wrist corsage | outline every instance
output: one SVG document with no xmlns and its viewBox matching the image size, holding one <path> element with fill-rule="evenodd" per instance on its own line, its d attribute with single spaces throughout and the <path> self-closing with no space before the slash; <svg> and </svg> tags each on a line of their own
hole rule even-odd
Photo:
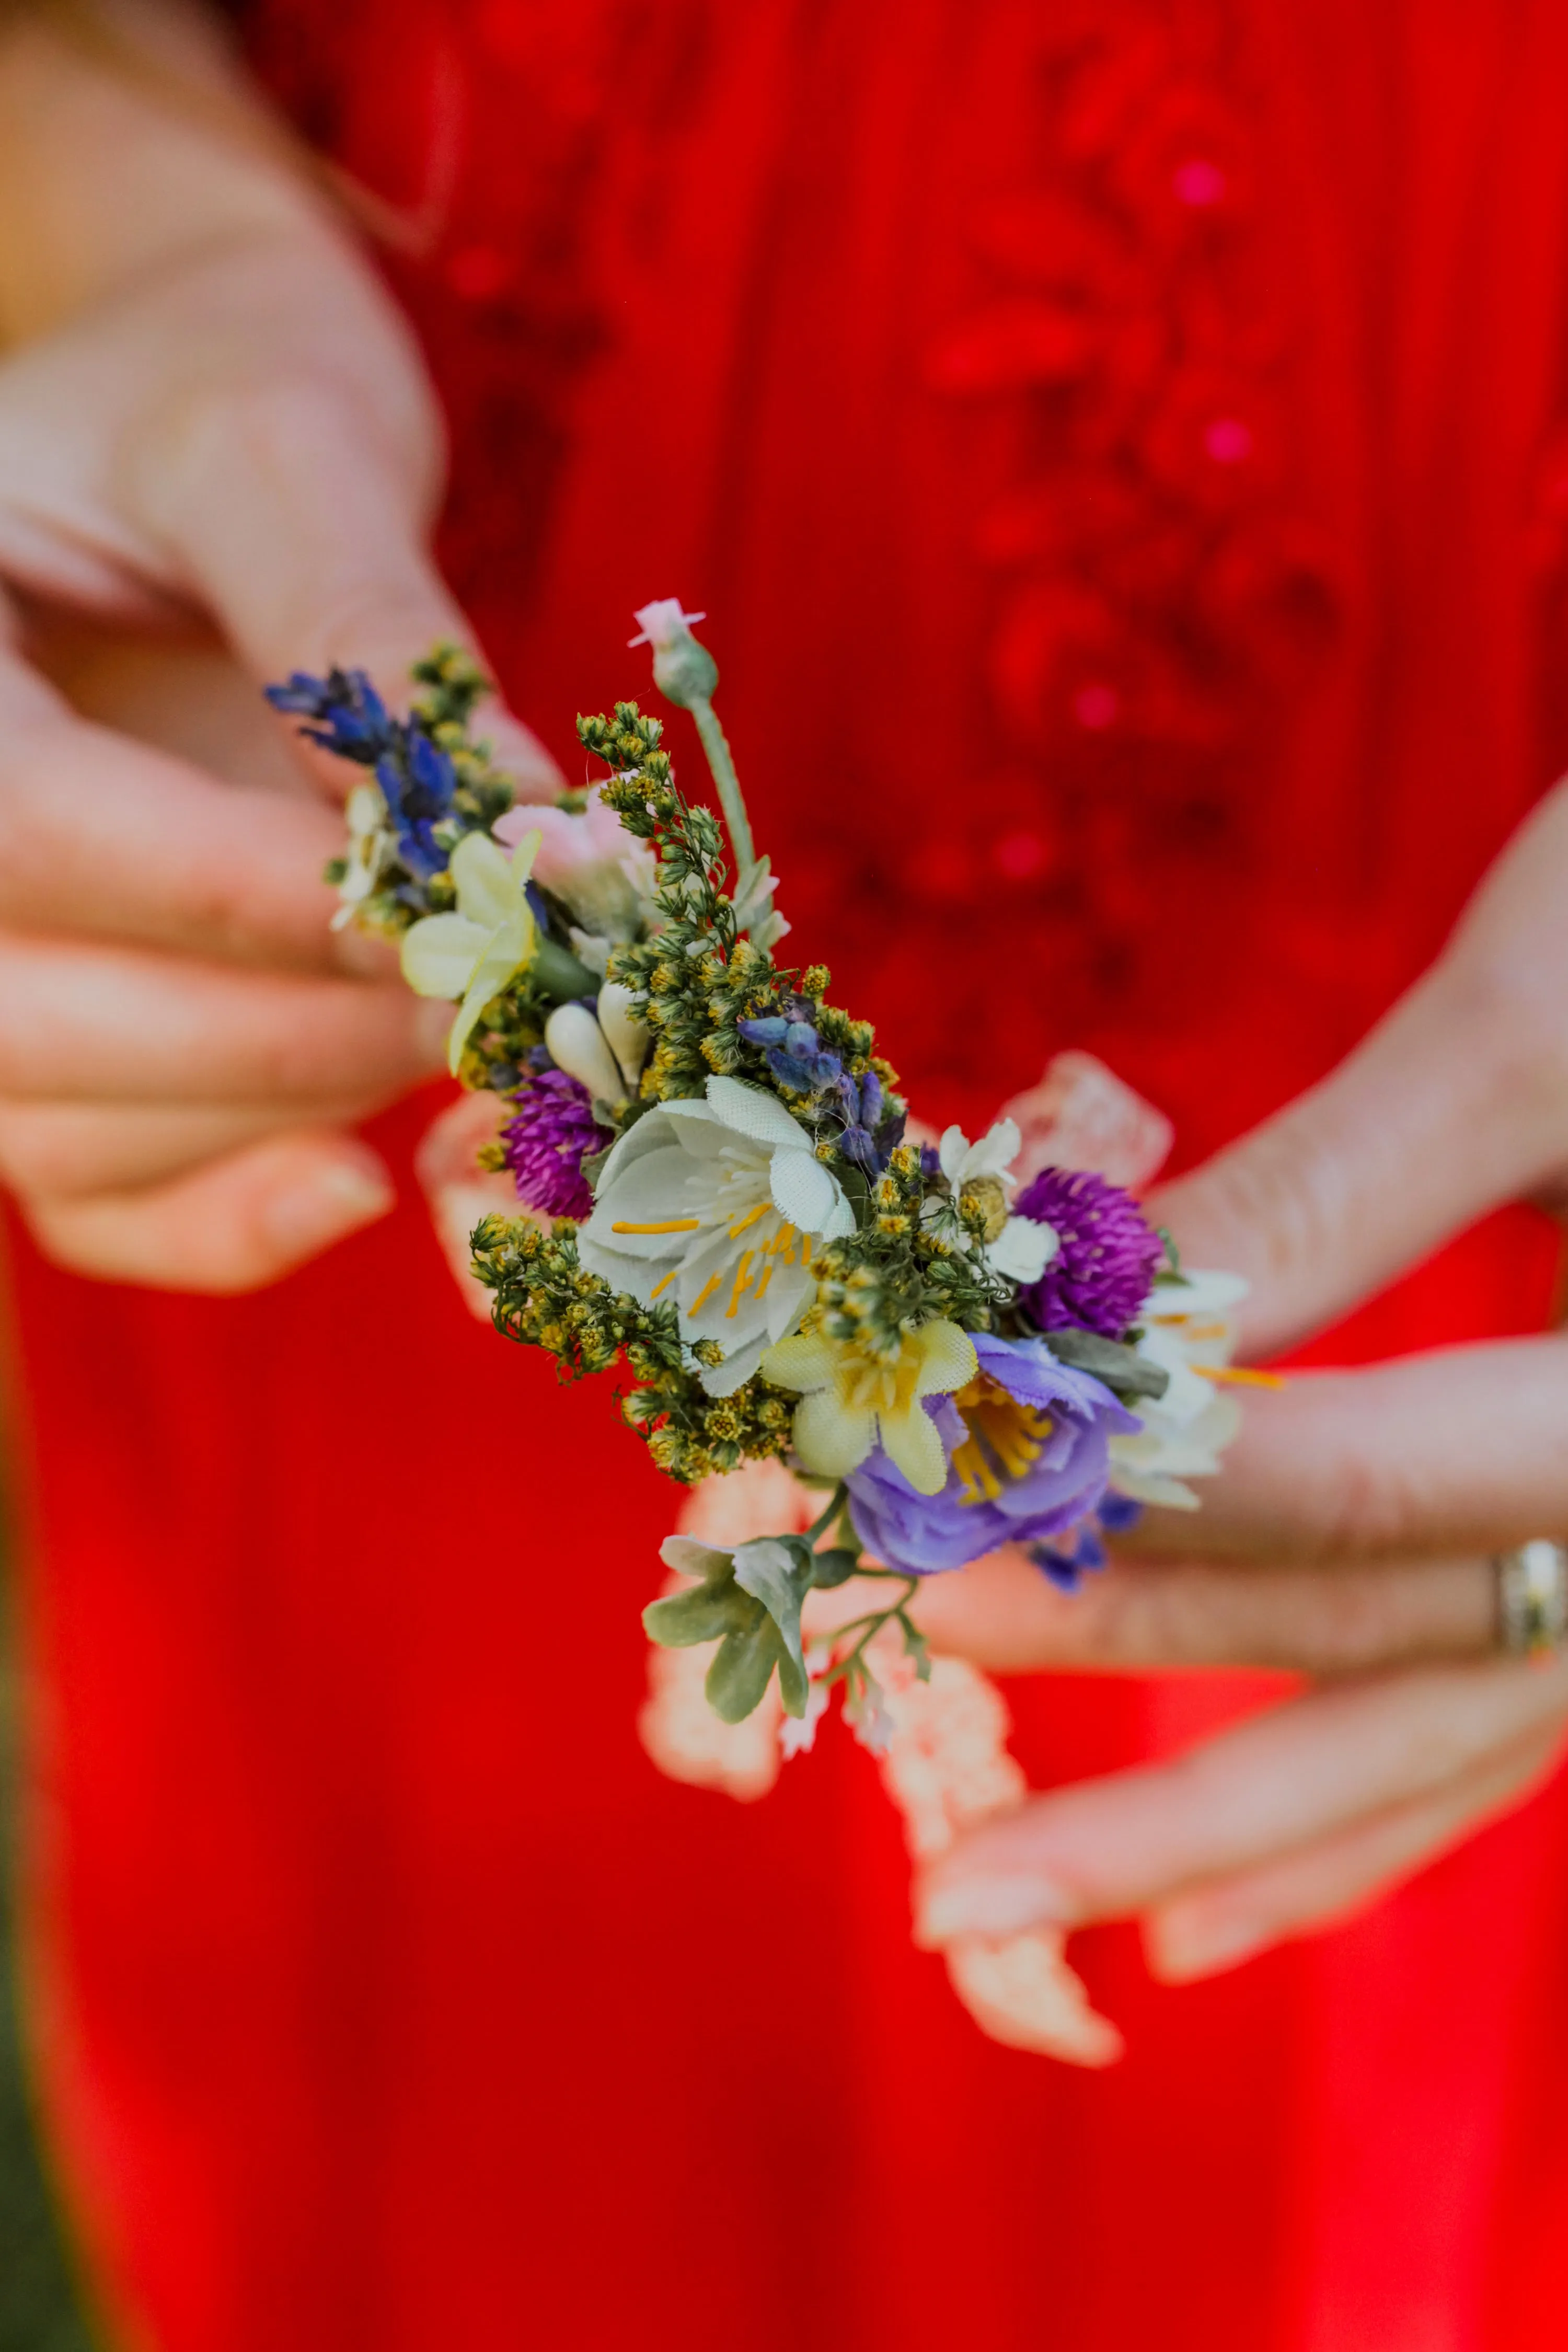
<svg viewBox="0 0 1568 2352">
<path fill-rule="evenodd" d="M 922 1139 L 869 1024 L 831 1004 L 826 967 L 787 963 L 770 862 L 756 853 L 731 755 L 711 705 L 719 673 L 677 602 L 637 614 L 660 691 L 694 719 L 724 820 L 679 789 L 658 721 L 628 701 L 576 724 L 600 781 L 544 806 L 520 806 L 472 724 L 488 683 L 468 656 L 444 646 L 417 667 L 411 715 L 393 716 L 361 672 L 292 677 L 269 699 L 363 774 L 348 797 L 349 847 L 328 871 L 341 901 L 336 918 L 396 940 L 409 986 L 456 1004 L 448 1060 L 462 1085 L 499 1096 L 505 1114 L 487 1164 L 510 1173 L 521 1214 L 485 1216 L 471 1234 L 475 1271 L 491 1292 L 497 1330 L 552 1355 L 564 1380 L 618 1369 L 624 1417 L 664 1473 L 688 1487 L 754 1461 L 783 1463 L 819 1497 L 813 1520 L 728 1546 L 672 1535 L 662 1558 L 686 1582 L 644 1612 L 656 1643 L 713 1648 L 707 1700 L 731 1724 L 756 1709 L 776 1674 L 789 1750 L 805 1746 L 836 1684 L 859 1735 L 877 1745 L 885 1716 L 874 1662 L 895 1638 L 917 1677 L 930 1671 L 909 1605 L 921 1580 L 1014 1543 L 1064 1586 L 1104 1560 L 1103 1540 L 1151 1502 L 1187 1507 L 1237 1424 L 1229 1361 L 1238 1277 L 1184 1270 L 1129 1192 L 1090 1172 L 1047 1167 L 1019 1185 L 1017 1125 Z M 868 1605 L 825 1643 L 802 1635 L 806 1594 L 862 1578 Z"/>
</svg>

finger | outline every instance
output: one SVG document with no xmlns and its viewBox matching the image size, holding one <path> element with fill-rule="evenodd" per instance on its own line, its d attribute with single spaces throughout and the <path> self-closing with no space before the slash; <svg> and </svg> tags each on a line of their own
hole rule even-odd
<svg viewBox="0 0 1568 2352">
<path fill-rule="evenodd" d="M 1146 1911 L 1206 1881 L 1258 1867 L 1350 1826 L 1372 1811 L 1433 1795 L 1508 1747 L 1557 1723 L 1568 1700 L 1568 1664 L 1559 1659 L 1543 1667 L 1514 1661 L 1420 1670 L 1317 1692 L 1247 1721 L 1173 1761 L 1085 1782 L 1033 1801 L 1015 1817 L 980 1828 L 930 1868 L 922 1884 L 920 1919 L 922 1940 L 936 1944 L 960 1934 L 1005 1934 L 1032 1924 L 1071 1926 Z"/>
<path fill-rule="evenodd" d="M 1559 911 L 1550 901 L 1568 866 L 1568 788 L 1559 787 L 1531 818 L 1493 873 L 1448 953 L 1329 1078 L 1202 1169 L 1151 1196 L 1150 1214 L 1171 1229 L 1192 1264 L 1233 1266 L 1255 1284 L 1242 1323 L 1248 1352 L 1270 1354 L 1334 1318 L 1495 1205 L 1536 1191 L 1557 1175 L 1568 1152 L 1561 1005 L 1568 978 Z"/>
<path fill-rule="evenodd" d="M 394 698 L 405 695 L 410 666 L 442 638 L 473 646 L 472 631 L 437 572 L 425 544 L 431 471 L 407 440 L 332 382 L 263 375 L 196 411 L 135 475 L 135 501 L 175 556 L 254 675 L 263 681 L 337 663 L 366 668 Z M 506 766 L 535 790 L 550 795 L 562 786 L 561 772 L 532 732 L 503 711 L 486 711 L 482 728 Z"/>
<path fill-rule="evenodd" d="M 482 1146 L 494 1141 L 509 1107 L 492 1092 L 465 1093 L 438 1116 L 422 1139 L 416 1156 L 416 1173 L 427 1202 L 438 1242 L 465 1306 L 477 1320 L 490 1321 L 495 1295 L 474 1274 L 470 1235 L 485 1214 L 525 1215 L 510 1173 L 484 1170 L 476 1156 Z"/>
<path fill-rule="evenodd" d="M 15 1097 L 178 1103 L 271 1101 L 322 1104 L 351 1098 L 388 1099 L 442 1066 L 451 1007 L 416 999 L 403 987 L 232 970 L 149 954 L 0 936 L 0 1094 Z"/>
<path fill-rule="evenodd" d="M 1551 1338 L 1436 1351 L 1352 1372 L 1296 1375 L 1283 1391 L 1250 1393 L 1242 1429 L 1226 1454 L 1224 1477 L 1211 1482 L 1201 1515 L 1151 1509 L 1131 1541 L 1176 1556 L 1325 1560 L 1490 1553 L 1531 1538 L 1568 1529 L 1568 1339 Z"/>
<path fill-rule="evenodd" d="M 963 1656 L 992 1673 L 1021 1673 L 1050 1668 L 1135 1673 L 1173 1666 L 1271 1666 L 1319 1675 L 1360 1672 L 1381 1665 L 1486 1654 L 1495 1642 L 1495 1573 L 1486 1559 L 1457 1559 L 1373 1568 L 1255 1570 L 1198 1563 L 1115 1560 L 1069 1594 L 1054 1585 L 1024 1555 L 1013 1550 L 973 1563 L 961 1574 L 931 1578 L 921 1589 L 910 1612 L 934 1651 Z"/>
<path fill-rule="evenodd" d="M 333 1243 L 386 1213 L 395 1200 L 391 1181 L 377 1157 L 355 1139 L 327 1132 L 296 1132 L 263 1141 L 164 1185 L 78 1202 L 22 1202 L 22 1214 L 44 1254 L 72 1271 L 99 1278 L 161 1288 L 226 1294 L 255 1289 L 277 1279 Z"/>
<path fill-rule="evenodd" d="M 1519 1801 L 1553 1768 L 1562 1749 L 1562 1735 L 1554 1728 L 1500 1750 L 1493 1762 L 1424 1799 L 1373 1816 L 1283 1861 L 1212 1885 L 1157 1909 L 1143 1925 L 1151 1972 L 1166 1981 L 1178 1982 L 1214 1973 L 1295 1934 L 1331 1925 L 1358 1911 Z"/>
<path fill-rule="evenodd" d="M 0 1099 L 0 1180 L 25 1197 L 62 1202 L 158 1183 L 300 1122 L 297 1104 L 219 1104 L 194 1106 L 31 1102 Z M 334 1123 L 353 1125 L 377 1106 L 348 1099 L 325 1108 Z"/>
<path fill-rule="evenodd" d="M 324 804 L 217 782 L 200 769 L 76 717 L 59 696 L 19 660 L 0 651 L 0 920 L 15 928 L 167 947 L 219 960 L 325 971 L 345 961 L 344 933 L 330 929 L 336 898 L 321 878 L 323 864 L 342 849 L 342 821 Z"/>
</svg>

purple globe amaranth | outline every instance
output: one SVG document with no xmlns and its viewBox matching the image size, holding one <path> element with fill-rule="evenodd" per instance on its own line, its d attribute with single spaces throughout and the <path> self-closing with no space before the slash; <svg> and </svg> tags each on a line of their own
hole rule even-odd
<svg viewBox="0 0 1568 2352">
<path fill-rule="evenodd" d="M 594 1119 L 589 1090 L 563 1071 L 552 1067 L 529 1075 L 515 1099 L 515 1115 L 500 1132 L 506 1165 L 513 1174 L 518 1198 L 524 1205 L 550 1216 L 584 1220 L 593 1209 L 593 1195 L 582 1171 L 583 1160 L 613 1141 L 613 1137 Z"/>
<path fill-rule="evenodd" d="M 927 1400 L 949 1459 L 948 1481 L 935 1496 L 921 1496 L 879 1446 L 847 1478 L 852 1521 L 864 1544 L 887 1566 L 917 1576 L 954 1569 L 1009 1543 L 1030 1544 L 1060 1533 L 1094 1511 L 1106 1487 L 1109 1434 L 1138 1428 L 1138 1421 L 1092 1376 L 1056 1361 L 1042 1340 L 1010 1341 L 975 1331 L 977 1377 L 953 1396 Z"/>
<path fill-rule="evenodd" d="M 1118 1340 L 1139 1314 L 1163 1255 L 1163 1247 L 1130 1193 L 1091 1172 L 1047 1168 L 1036 1177 L 1013 1203 L 1016 1213 L 1052 1226 L 1060 1246 L 1038 1280 L 1020 1288 L 1020 1305 L 1044 1331 L 1076 1327 Z"/>
</svg>

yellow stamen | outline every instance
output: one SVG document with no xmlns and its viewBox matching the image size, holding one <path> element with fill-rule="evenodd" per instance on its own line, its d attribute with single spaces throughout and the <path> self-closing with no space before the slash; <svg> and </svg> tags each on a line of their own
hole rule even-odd
<svg viewBox="0 0 1568 2352">
<path fill-rule="evenodd" d="M 764 1265 L 753 1292 L 753 1303 L 759 1303 L 764 1296 L 771 1281 L 774 1267 L 774 1262 L 770 1258 Z"/>
<path fill-rule="evenodd" d="M 729 1238 L 734 1239 L 739 1237 L 765 1214 L 772 1203 L 766 1199 L 759 1202 L 736 1223 L 729 1227 Z"/>
<path fill-rule="evenodd" d="M 721 1274 L 714 1273 L 690 1307 L 686 1310 L 688 1317 L 694 1317 L 702 1307 L 719 1286 L 721 1280 Z"/>
<path fill-rule="evenodd" d="M 641 1223 L 622 1222 L 613 1223 L 612 1233 L 625 1234 L 655 1235 L 698 1231 L 700 1225 L 700 1220 L 692 1218 L 655 1223 Z"/>
<path fill-rule="evenodd" d="M 657 1300 L 668 1286 L 675 1281 L 680 1269 L 677 1267 L 671 1269 L 658 1283 L 650 1294 L 650 1301 Z"/>
<path fill-rule="evenodd" d="M 965 1423 L 966 1439 L 953 1453 L 953 1465 L 963 1483 L 962 1504 L 969 1506 L 997 1498 L 1002 1489 L 997 1472 L 1009 1480 L 1022 1479 L 1038 1459 L 1055 1424 L 1047 1412 L 1023 1404 L 989 1376 L 982 1374 L 956 1392 L 954 1400 Z"/>
<path fill-rule="evenodd" d="M 1282 1390 L 1288 1383 L 1283 1375 L 1250 1368 L 1218 1366 L 1193 1363 L 1189 1369 L 1204 1377 L 1219 1382 L 1256 1386 L 1267 1389 Z"/>
<path fill-rule="evenodd" d="M 755 1253 L 751 1250 L 742 1254 L 737 1270 L 730 1301 L 725 1312 L 727 1320 L 737 1316 L 740 1301 L 747 1283 L 748 1273 Z"/>
<path fill-rule="evenodd" d="M 977 1440 L 972 1437 L 953 1451 L 952 1463 L 963 1483 L 962 1505 L 972 1506 L 998 1498 L 1001 1492 L 1000 1482 L 985 1459 Z"/>
</svg>

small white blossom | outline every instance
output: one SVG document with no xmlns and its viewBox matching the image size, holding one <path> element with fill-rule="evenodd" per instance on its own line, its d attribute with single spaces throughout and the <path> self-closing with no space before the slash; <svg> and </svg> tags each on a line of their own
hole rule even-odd
<svg viewBox="0 0 1568 2352">
<path fill-rule="evenodd" d="M 344 812 L 349 832 L 349 845 L 343 877 L 338 887 L 339 904 L 331 919 L 331 929 L 341 929 L 352 922 L 364 900 L 374 894 L 393 855 L 395 841 L 384 798 L 376 783 L 362 782 L 350 793 Z"/>
<path fill-rule="evenodd" d="M 931 1199 L 921 1220 L 955 1247 L 967 1249 L 974 1246 L 956 1210 L 967 1190 L 972 1199 L 988 1194 L 996 1210 L 997 1229 L 980 1250 L 991 1270 L 1004 1279 L 1022 1285 L 1037 1282 L 1059 1248 L 1059 1238 L 1049 1224 L 1008 1212 L 1007 1203 L 1017 1181 L 1011 1170 L 1022 1142 L 1016 1121 L 1005 1118 L 973 1144 L 956 1124 L 946 1129 L 939 1144 L 939 1164 L 952 1189 L 952 1200 Z"/>
</svg>

